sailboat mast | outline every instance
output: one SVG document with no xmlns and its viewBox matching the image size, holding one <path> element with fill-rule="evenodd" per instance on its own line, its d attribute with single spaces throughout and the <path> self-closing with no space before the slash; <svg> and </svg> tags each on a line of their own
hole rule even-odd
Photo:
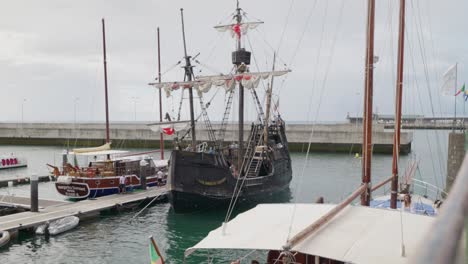
<svg viewBox="0 0 468 264">
<path fill-rule="evenodd" d="M 160 31 L 158 26 L 157 31 L 157 35 L 158 55 L 158 80 L 160 84 L 161 82 L 161 68 L 160 49 Z M 163 120 L 162 105 L 162 89 L 159 89 L 159 106 L 160 122 L 164 121 Z M 164 133 L 160 132 L 160 146 L 161 160 L 165 159 L 164 158 L 164 143 L 163 134 Z"/>
<path fill-rule="evenodd" d="M 186 65 L 184 66 L 185 72 L 185 77 L 188 82 L 192 81 L 193 71 L 193 67 L 191 64 L 191 57 L 187 55 L 186 43 L 185 36 L 184 23 L 183 12 L 183 8 L 180 9 L 181 13 L 182 31 L 185 59 Z M 193 91 L 192 87 L 189 87 L 189 94 L 190 116 L 191 125 L 192 145 L 192 150 L 196 151 L 195 150 L 196 144 L 195 120 L 194 114 L 193 97 Z"/>
<path fill-rule="evenodd" d="M 399 28 L 398 56 L 397 74 L 396 93 L 396 101 L 394 133 L 393 152 L 392 172 L 391 191 L 391 195 L 390 208 L 395 209 L 397 208 L 398 182 L 398 160 L 400 148 L 401 121 L 402 109 L 403 76 L 404 56 L 404 41 L 405 19 L 405 0 L 400 0 Z"/>
<path fill-rule="evenodd" d="M 375 17 L 375 0 L 368 0 L 368 9 L 367 32 L 367 45 L 365 75 L 364 111 L 363 116 L 363 139 L 362 150 L 363 154 L 362 167 L 362 184 L 367 186 L 367 191 L 361 194 L 361 205 L 369 206 L 370 202 L 371 188 L 371 170 L 372 148 L 372 138 L 373 96 L 373 74 L 374 52 L 374 39 Z"/>
<path fill-rule="evenodd" d="M 239 143 L 238 150 L 238 168 L 241 169 L 243 158 L 243 154 L 244 150 L 243 146 L 244 126 L 244 88 L 241 82 L 239 82 L 239 105 L 238 126 L 239 134 L 238 139 Z M 237 33 L 237 52 L 241 51 L 241 38 L 240 25 L 242 21 L 241 10 L 239 6 L 239 1 L 237 1 L 237 11 L 236 15 L 237 27 L 238 32 Z M 236 71 L 239 72 L 239 66 Z"/>
<path fill-rule="evenodd" d="M 103 17 L 102 19 L 102 26 L 103 46 L 103 54 L 104 62 L 103 60 L 104 68 L 104 72 L 105 92 L 105 102 L 106 122 L 106 143 L 110 142 L 109 124 L 109 120 L 108 101 L 108 90 L 107 73 L 107 69 L 106 52 L 106 48 L 105 29 L 105 22 Z"/>
<path fill-rule="evenodd" d="M 272 95 L 273 84 L 274 78 L 272 74 L 269 87 L 267 91 L 266 114 L 265 112 L 265 116 L 264 133 L 264 144 L 265 146 L 268 145 L 268 128 L 270 116 L 270 112 Z M 273 72 L 275 69 L 276 56 L 276 52 L 274 53 L 272 70 Z"/>
</svg>

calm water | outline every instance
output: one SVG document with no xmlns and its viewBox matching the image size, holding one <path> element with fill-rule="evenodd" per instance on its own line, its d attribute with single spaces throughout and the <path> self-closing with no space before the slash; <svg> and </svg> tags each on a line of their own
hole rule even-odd
<svg viewBox="0 0 468 264">
<path fill-rule="evenodd" d="M 174 214 L 170 209 L 169 204 L 159 204 L 149 208 L 135 220 L 130 221 L 138 209 L 117 214 L 102 215 L 100 220 L 81 223 L 79 227 L 73 231 L 46 240 L 41 236 L 22 235 L 7 248 L 0 250 L 0 263 L 148 263 L 148 235 L 153 235 L 169 263 L 182 263 L 184 250 L 200 241 L 210 230 L 219 227 L 225 215 L 225 210 L 214 210 L 189 214 Z M 353 153 L 345 154 L 336 154 L 314 153 L 310 154 L 307 166 L 303 170 L 307 155 L 303 153 L 292 153 L 294 177 L 290 188 L 290 192 L 281 197 L 276 197 L 274 202 L 313 202 L 320 196 L 325 197 L 326 201 L 336 202 L 347 196 L 360 184 L 360 158 L 355 158 Z M 447 159 L 448 131 L 416 131 L 414 135 L 413 153 L 400 159 L 401 167 L 404 168 L 409 159 L 415 158 L 420 161 L 420 168 L 416 176 L 441 187 L 445 185 L 445 175 Z M 42 176 L 47 172 L 46 163 L 60 163 L 62 148 L 52 147 L 0 146 L 0 153 L 12 153 L 27 156 L 29 164 L 28 168 L 0 172 L 0 177 L 25 176 L 35 172 Z M 373 182 L 376 183 L 391 175 L 391 155 L 375 155 L 373 159 Z M 40 183 L 40 198 L 60 200 L 64 198 L 55 193 L 52 183 Z M 14 194 L 20 196 L 29 196 L 29 186 L 0 189 L 0 194 Z M 207 258 L 206 252 L 188 258 L 187 263 L 199 263 Z M 231 252 L 229 256 L 219 260 L 219 254 L 214 253 L 218 263 L 225 263 L 229 259 L 233 259 L 238 252 Z M 245 205 L 238 212 L 248 209 Z"/>
</svg>

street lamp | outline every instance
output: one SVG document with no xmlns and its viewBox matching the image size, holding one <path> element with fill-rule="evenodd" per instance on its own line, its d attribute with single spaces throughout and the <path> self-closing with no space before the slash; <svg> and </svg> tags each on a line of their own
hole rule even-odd
<svg viewBox="0 0 468 264">
<path fill-rule="evenodd" d="M 136 122 L 137 117 L 136 112 L 136 107 L 137 99 L 138 101 L 139 97 L 131 97 L 132 101 L 133 99 L 134 107 L 134 121 Z"/>
<path fill-rule="evenodd" d="M 23 135 L 24 133 L 24 103 L 27 101 L 26 98 L 23 98 L 21 105 L 21 128 Z"/>
<path fill-rule="evenodd" d="M 74 129 L 76 129 L 77 113 L 76 115 L 77 105 L 78 100 L 79 102 L 79 97 L 75 97 L 74 100 Z"/>
</svg>

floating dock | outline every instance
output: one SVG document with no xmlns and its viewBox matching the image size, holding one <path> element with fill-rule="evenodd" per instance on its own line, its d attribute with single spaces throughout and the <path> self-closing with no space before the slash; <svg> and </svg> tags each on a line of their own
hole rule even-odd
<svg viewBox="0 0 468 264">
<path fill-rule="evenodd" d="M 124 194 L 118 194 L 100 197 L 95 199 L 91 199 L 75 202 L 68 202 L 51 205 L 39 210 L 39 212 L 23 212 L 0 217 L 0 230 L 14 232 L 25 229 L 29 229 L 48 222 L 68 216 L 78 216 L 81 220 L 100 213 L 102 211 L 115 208 L 117 209 L 130 204 L 154 199 L 158 200 L 159 198 L 163 199 L 167 193 L 167 188 L 163 186 L 161 187 L 153 187 L 146 190 L 138 190 Z"/>
</svg>

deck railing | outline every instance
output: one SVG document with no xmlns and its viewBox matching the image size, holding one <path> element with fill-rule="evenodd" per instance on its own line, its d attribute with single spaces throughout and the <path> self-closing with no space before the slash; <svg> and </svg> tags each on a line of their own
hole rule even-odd
<svg viewBox="0 0 468 264">
<path fill-rule="evenodd" d="M 432 228 L 424 240 L 424 244 L 420 246 L 420 250 L 410 263 L 424 264 L 431 263 L 465 263 L 467 256 L 465 256 L 467 249 L 466 233 L 465 226 L 468 221 L 468 155 L 466 155 L 458 173 L 454 184 L 451 189 L 447 198 L 441 208 L 441 210 L 434 223 Z"/>
</svg>

